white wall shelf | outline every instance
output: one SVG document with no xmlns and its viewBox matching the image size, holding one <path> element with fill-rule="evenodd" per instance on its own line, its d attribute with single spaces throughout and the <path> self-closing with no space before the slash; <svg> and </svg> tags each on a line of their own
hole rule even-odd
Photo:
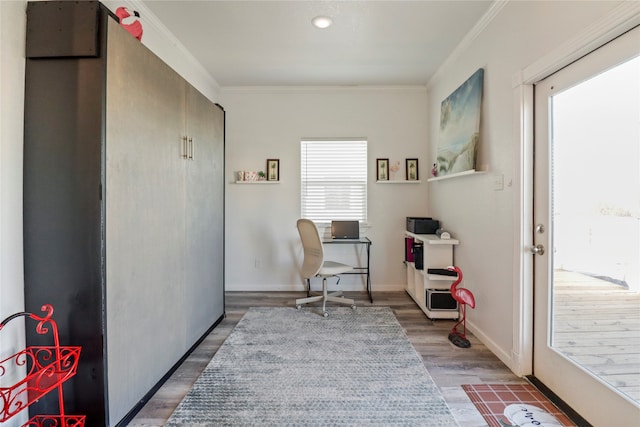
<svg viewBox="0 0 640 427">
<path fill-rule="evenodd" d="M 265 181 L 236 181 L 233 183 L 238 184 L 278 184 L 280 183 L 279 179 L 278 181 L 269 181 L 263 180 Z"/>
<path fill-rule="evenodd" d="M 483 174 L 487 172 L 485 171 L 480 171 L 473 169 L 466 171 L 457 173 L 449 174 L 443 176 L 439 176 L 431 178 L 428 179 L 428 182 L 438 181 L 448 179 L 464 176 L 467 176 L 477 174 Z"/>
</svg>

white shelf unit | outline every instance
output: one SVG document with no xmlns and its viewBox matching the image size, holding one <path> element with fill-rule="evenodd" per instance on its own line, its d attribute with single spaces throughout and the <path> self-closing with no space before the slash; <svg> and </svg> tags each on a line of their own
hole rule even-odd
<svg viewBox="0 0 640 427">
<path fill-rule="evenodd" d="M 431 274 L 426 273 L 429 268 L 446 268 L 453 265 L 453 247 L 460 242 L 455 239 L 440 239 L 437 235 L 415 234 L 405 230 L 405 237 L 412 237 L 414 241 L 423 243 L 423 270 L 416 269 L 414 262 L 406 262 L 407 268 L 406 272 L 407 276 L 406 291 L 413 299 L 423 312 L 431 319 L 458 319 L 459 313 L 457 309 L 430 309 L 428 306 L 427 295 L 427 289 L 448 290 L 453 282 L 457 278 L 450 276 Z"/>
</svg>

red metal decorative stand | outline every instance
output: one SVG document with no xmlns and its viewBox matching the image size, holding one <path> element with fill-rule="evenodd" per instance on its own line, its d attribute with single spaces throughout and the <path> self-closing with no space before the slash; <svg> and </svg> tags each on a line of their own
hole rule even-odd
<svg viewBox="0 0 640 427">
<path fill-rule="evenodd" d="M 77 346 L 60 346 L 57 325 L 51 317 L 53 313 L 53 307 L 46 303 L 41 309 L 45 313 L 44 317 L 25 312 L 15 313 L 0 322 L 0 332 L 11 320 L 23 316 L 37 321 L 36 332 L 43 335 L 48 333 L 50 327 L 53 338 L 54 346 L 30 346 L 0 362 L 0 379 L 10 373 L 18 372 L 26 367 L 26 375 L 19 381 L 8 387 L 0 387 L 0 401 L 1 405 L 0 423 L 4 422 L 28 407 L 46 394 L 57 388 L 59 404 L 59 415 L 35 415 L 23 427 L 30 426 L 82 427 L 85 423 L 85 415 L 65 415 L 62 384 L 75 375 L 80 355 L 81 347 Z"/>
</svg>

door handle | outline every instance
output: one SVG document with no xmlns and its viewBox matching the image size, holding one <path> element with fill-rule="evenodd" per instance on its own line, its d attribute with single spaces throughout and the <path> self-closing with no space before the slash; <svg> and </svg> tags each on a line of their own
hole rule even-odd
<svg viewBox="0 0 640 427">
<path fill-rule="evenodd" d="M 188 151 L 187 142 L 188 144 L 186 135 L 181 138 L 182 139 L 181 150 L 181 156 L 183 159 L 187 159 L 187 153 Z"/>
<path fill-rule="evenodd" d="M 531 253 L 535 255 L 542 255 L 545 253 L 545 249 L 543 245 L 539 244 L 538 245 L 532 246 L 530 250 L 531 250 Z"/>
<path fill-rule="evenodd" d="M 193 138 L 191 137 L 188 138 L 189 146 L 189 157 L 188 155 L 189 160 L 193 160 L 194 158 L 194 151 Z"/>
</svg>

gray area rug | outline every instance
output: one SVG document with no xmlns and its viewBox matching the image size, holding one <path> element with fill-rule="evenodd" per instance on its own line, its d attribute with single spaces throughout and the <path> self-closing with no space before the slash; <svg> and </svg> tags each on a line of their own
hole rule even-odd
<svg viewBox="0 0 640 427">
<path fill-rule="evenodd" d="M 172 415 L 166 426 L 319 426 L 349 425 L 354 426 L 453 426 L 457 425 L 437 387 L 424 366 L 421 358 L 409 341 L 390 308 L 386 307 L 359 308 L 355 311 L 347 307 L 331 307 L 329 318 L 324 318 L 313 308 L 251 308 L 240 321 Z"/>
</svg>

